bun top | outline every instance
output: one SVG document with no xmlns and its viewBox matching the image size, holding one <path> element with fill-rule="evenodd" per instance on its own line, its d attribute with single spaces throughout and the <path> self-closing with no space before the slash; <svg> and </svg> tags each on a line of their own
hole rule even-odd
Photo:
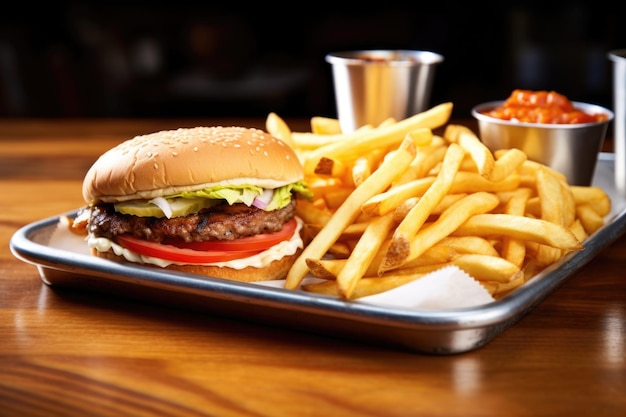
<svg viewBox="0 0 626 417">
<path fill-rule="evenodd" d="M 289 145 L 261 130 L 252 128 L 219 126 L 215 127 L 199 127 L 162 131 L 135 137 L 120 144 L 101 155 L 88 171 L 83 182 L 83 198 L 89 203 L 100 201 L 115 202 L 136 199 L 149 199 L 160 196 L 165 196 L 185 191 L 192 191 L 218 184 L 250 184 L 272 189 L 298 181 L 303 178 L 303 168 L 296 154 Z"/>
</svg>

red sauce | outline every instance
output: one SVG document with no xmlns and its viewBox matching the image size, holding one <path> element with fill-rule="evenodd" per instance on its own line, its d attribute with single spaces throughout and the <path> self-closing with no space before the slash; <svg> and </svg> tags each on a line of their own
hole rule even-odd
<svg viewBox="0 0 626 417">
<path fill-rule="evenodd" d="M 601 113 L 591 114 L 576 108 L 570 100 L 565 96 L 556 92 L 523 90 L 518 89 L 513 91 L 503 105 L 492 110 L 484 113 L 489 116 L 505 120 L 513 120 L 521 122 L 555 124 L 574 124 L 604 121 L 608 119 L 608 115 Z"/>
</svg>

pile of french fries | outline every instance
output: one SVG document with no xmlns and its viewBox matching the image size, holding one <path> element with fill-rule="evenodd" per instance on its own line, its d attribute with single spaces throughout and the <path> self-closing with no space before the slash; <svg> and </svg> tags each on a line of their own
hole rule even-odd
<svg viewBox="0 0 626 417">
<path fill-rule="evenodd" d="M 266 130 L 292 146 L 301 160 L 305 170 L 305 179 L 316 197 L 311 201 L 299 200 L 296 213 L 305 221 L 305 237 L 307 244 L 286 278 L 285 287 L 355 299 L 392 289 L 448 265 L 456 265 L 481 283 L 496 299 L 505 295 L 568 253 L 582 249 L 584 240 L 604 224 L 604 219 L 611 209 L 611 201 L 604 190 L 595 186 L 572 186 L 560 172 L 528 159 L 525 153 L 517 149 L 503 149 L 492 153 L 470 128 L 449 123 L 453 103 L 444 103 L 401 121 L 390 119 L 377 126 L 365 126 L 352 133 L 342 133 L 337 120 L 323 117 L 311 117 L 311 132 L 293 132 L 281 117 L 271 112 L 266 119 Z M 312 283 L 302 283 L 309 274 L 323 280 Z"/>
</svg>

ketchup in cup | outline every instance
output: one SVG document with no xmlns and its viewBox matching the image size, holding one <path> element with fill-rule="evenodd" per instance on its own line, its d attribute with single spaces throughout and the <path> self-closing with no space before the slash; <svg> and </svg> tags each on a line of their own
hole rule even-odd
<svg viewBox="0 0 626 417">
<path fill-rule="evenodd" d="M 565 96 L 554 91 L 536 91 L 516 89 L 502 105 L 484 113 L 485 115 L 504 120 L 508 120 L 529 123 L 560 124 L 576 124 L 600 122 L 608 119 L 608 115 L 601 113 L 587 113 L 582 110 L 576 108 L 572 102 Z"/>
</svg>

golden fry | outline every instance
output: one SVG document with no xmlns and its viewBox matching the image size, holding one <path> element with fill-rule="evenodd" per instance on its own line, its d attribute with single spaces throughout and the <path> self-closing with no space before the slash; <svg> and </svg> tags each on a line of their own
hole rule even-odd
<svg viewBox="0 0 626 417">
<path fill-rule="evenodd" d="M 422 229 L 414 236 L 394 235 L 388 250 L 379 269 L 379 274 L 397 268 L 403 264 L 416 258 L 429 248 L 445 237 L 449 235 L 474 214 L 488 212 L 499 205 L 499 200 L 495 195 L 484 192 L 478 192 L 467 196 L 453 204 L 432 224 Z"/>
<path fill-rule="evenodd" d="M 452 143 L 447 149 L 443 162 L 443 167 L 432 184 L 396 228 L 392 242 L 404 240 L 410 241 L 428 218 L 434 209 L 449 191 L 453 183 L 456 174 L 465 154 L 464 150 L 458 145 Z"/>
<path fill-rule="evenodd" d="M 386 148 L 396 146 L 410 133 L 413 140 L 418 140 L 428 144 L 432 138 L 432 130 L 445 124 L 451 115 L 452 103 L 444 103 L 388 126 L 367 130 L 363 132 L 357 131 L 350 134 L 342 135 L 342 140 L 330 143 L 315 149 L 309 153 L 303 162 L 305 173 L 310 174 L 321 157 L 326 157 L 340 160 L 354 158 L 354 155 L 362 155 L 366 154 L 374 149 L 382 147 Z M 416 137 L 415 131 L 420 128 L 420 135 Z"/>
<path fill-rule="evenodd" d="M 604 225 L 604 218 L 598 214 L 596 210 L 589 204 L 581 204 L 576 207 L 576 212 L 577 216 L 581 223 L 584 229 L 588 235 L 592 234 Z"/>
<path fill-rule="evenodd" d="M 334 259 L 330 260 L 324 259 L 319 259 L 307 258 L 306 261 L 307 266 L 311 275 L 314 277 L 327 280 L 335 280 L 337 275 L 345 263 L 345 259 Z"/>
<path fill-rule="evenodd" d="M 497 251 L 491 243 L 483 237 L 475 236 L 448 236 L 440 240 L 436 246 L 447 246 L 453 249 L 458 253 L 465 254 L 479 254 L 491 256 L 497 256 L 499 255 Z"/>
<path fill-rule="evenodd" d="M 312 133 L 320 135 L 341 134 L 342 132 L 340 125 L 339 120 L 335 118 L 324 117 L 320 116 L 315 116 L 310 119 L 311 131 Z"/>
<path fill-rule="evenodd" d="M 356 299 L 380 293 L 414 281 L 425 274 L 414 274 L 412 275 L 393 275 L 382 277 L 366 277 L 359 280 L 352 294 L 351 299 Z M 306 284 L 302 285 L 302 289 L 309 292 L 334 296 L 340 296 L 338 287 L 334 281 L 322 281 L 322 282 Z"/>
<path fill-rule="evenodd" d="M 420 197 L 412 197 L 407 199 L 395 208 L 394 213 L 394 219 L 398 224 L 405 218 L 408 213 L 417 203 Z M 465 197 L 468 194 L 448 194 L 434 207 L 431 214 L 434 215 L 439 215 L 445 211 L 449 206 L 453 204 L 457 201 Z"/>
<path fill-rule="evenodd" d="M 526 254 L 526 248 L 525 241 L 511 236 L 504 236 L 502 239 L 502 247 L 501 249 L 502 257 L 520 268 L 523 266 Z M 504 213 L 507 214 L 519 216 L 524 216 L 526 209 L 526 203 L 532 193 L 532 190 L 528 188 L 520 188 L 512 192 L 511 192 L 504 209 Z"/>
<path fill-rule="evenodd" d="M 362 278 L 380 248 L 387 237 L 394 223 L 392 214 L 377 217 L 372 220 L 357 243 L 355 247 L 344 266 L 336 277 L 339 292 L 342 297 L 347 299 L 351 298 L 358 281 Z"/>
<path fill-rule="evenodd" d="M 476 214 L 472 216 L 451 234 L 455 236 L 476 236 L 499 235 L 513 236 L 517 238 L 550 246 L 568 251 L 578 250 L 582 249 L 582 245 L 570 230 L 562 226 L 544 220 L 507 214 L 500 214 L 487 213 L 483 214 Z"/>
<path fill-rule="evenodd" d="M 487 179 L 476 173 L 463 171 L 459 171 L 456 175 L 450 191 L 452 193 L 472 193 L 481 191 L 493 193 L 505 191 L 512 191 L 520 186 L 520 176 L 517 174 L 511 174 L 501 181 L 492 181 Z"/>
<path fill-rule="evenodd" d="M 393 187 L 386 191 L 373 196 L 362 205 L 362 211 L 366 214 L 372 216 L 378 216 L 383 215 L 393 210 L 399 205 L 411 197 L 423 195 L 435 181 L 435 177 L 428 177 L 419 179 Z"/>
<path fill-rule="evenodd" d="M 383 148 L 378 148 L 365 155 L 359 157 L 354 161 L 351 172 L 353 183 L 355 187 L 361 185 L 365 180 L 376 168 L 382 160 L 386 152 Z"/>
<path fill-rule="evenodd" d="M 471 157 L 475 163 L 476 166 L 481 177 L 488 179 L 490 178 L 495 164 L 495 159 L 492 153 L 469 128 L 459 125 L 448 125 L 443 136 L 451 142 L 459 144 Z"/>
<path fill-rule="evenodd" d="M 516 148 L 505 150 L 495 153 L 497 158 L 494 164 L 493 170 L 489 178 L 492 181 L 501 181 L 518 170 L 518 169 L 527 159 L 527 155 L 522 151 Z"/>
<path fill-rule="evenodd" d="M 605 191 L 601 188 L 596 186 L 578 186 L 572 185 L 570 188 L 577 205 L 584 204 L 590 204 L 599 216 L 605 216 L 609 214 L 611 210 L 611 202 L 609 197 Z"/>
<path fill-rule="evenodd" d="M 452 263 L 460 268 L 476 279 L 482 281 L 508 282 L 514 279 L 520 270 L 517 266 L 503 258 L 497 256 L 493 256 L 478 254 L 463 254 L 454 258 Z"/>
<path fill-rule="evenodd" d="M 409 262 L 405 263 L 401 268 L 411 268 L 447 263 L 451 262 L 459 253 L 453 245 L 448 245 L 444 243 L 439 243 L 426 250 L 423 254 Z"/>
<path fill-rule="evenodd" d="M 346 170 L 346 165 L 339 161 L 324 157 L 319 160 L 317 165 L 314 170 L 315 175 L 327 176 L 342 177 Z"/>
<path fill-rule="evenodd" d="M 291 130 L 283 119 L 274 112 L 270 112 L 266 119 L 266 131 L 275 137 L 281 140 L 290 146 L 291 148 L 295 149 L 296 145 L 293 139 Z"/>
</svg>

